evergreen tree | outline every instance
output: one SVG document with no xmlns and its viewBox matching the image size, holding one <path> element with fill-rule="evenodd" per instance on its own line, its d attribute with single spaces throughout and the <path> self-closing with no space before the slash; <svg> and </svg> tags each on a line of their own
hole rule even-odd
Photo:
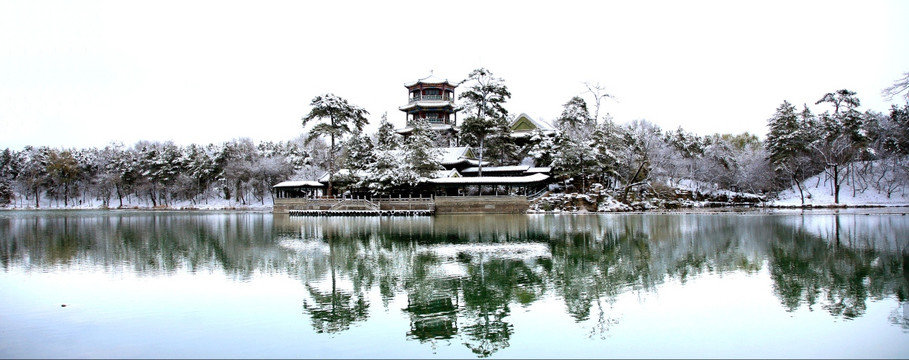
<svg viewBox="0 0 909 360">
<path fill-rule="evenodd" d="M 383 113 L 375 138 L 375 146 L 377 150 L 390 150 L 399 149 L 401 142 L 400 135 L 395 132 L 392 124 L 387 121 L 387 113 Z"/>
<path fill-rule="evenodd" d="M 374 147 L 371 139 L 360 131 L 355 131 L 346 142 L 345 161 L 345 167 L 355 176 L 368 168 L 369 164 L 375 161 Z"/>
<path fill-rule="evenodd" d="M 430 123 L 425 119 L 419 118 L 410 123 L 413 128 L 411 135 L 407 139 L 404 145 L 404 150 L 407 167 L 419 178 L 430 178 L 434 176 L 437 171 L 444 169 L 440 162 L 440 154 L 438 149 L 433 146 L 434 142 L 433 137 L 435 133 L 431 130 Z"/>
<path fill-rule="evenodd" d="M 527 154 L 533 158 L 536 164 L 540 166 L 551 166 L 553 161 L 552 155 L 555 151 L 556 147 L 553 137 L 545 135 L 542 130 L 537 128 L 531 132 L 529 143 L 525 146 L 527 149 Z"/>
<path fill-rule="evenodd" d="M 811 142 L 810 129 L 813 128 L 814 117 L 806 106 L 801 113 L 797 113 L 795 107 L 787 101 L 784 101 L 768 121 L 769 130 L 765 144 L 769 157 L 769 161 L 774 171 L 795 183 L 799 191 L 802 203 L 804 205 L 804 194 L 801 182 L 806 176 L 809 168 L 808 147 Z"/>
<path fill-rule="evenodd" d="M 345 99 L 329 93 L 317 96 L 309 103 L 312 108 L 309 114 L 302 118 L 302 123 L 304 127 L 312 120 L 323 120 L 327 121 L 316 124 L 311 130 L 307 138 L 308 143 L 318 137 L 325 136 L 330 137 L 330 147 L 328 163 L 329 167 L 329 175 L 327 191 L 327 195 L 331 195 L 336 163 L 337 143 L 343 136 L 351 133 L 355 130 L 361 130 L 368 121 L 364 116 L 369 113 L 362 108 L 348 103 Z"/>
<path fill-rule="evenodd" d="M 14 181 L 19 175 L 21 166 L 19 162 L 19 158 L 15 151 L 11 151 L 8 147 L 0 153 L 0 206 L 10 204 L 13 200 L 15 195 L 14 186 Z"/>
<path fill-rule="evenodd" d="M 843 167 L 850 164 L 861 151 L 867 141 L 866 133 L 861 115 L 854 109 L 861 104 L 855 92 L 843 89 L 832 93 L 825 94 L 816 104 L 829 103 L 834 106 L 834 114 L 824 112 L 821 116 L 822 133 L 811 145 L 823 163 L 824 169 L 833 181 L 834 203 L 839 204 L 839 192 L 843 178 L 847 173 Z"/>
<path fill-rule="evenodd" d="M 559 177 L 565 179 L 571 179 L 578 184 L 581 192 L 586 191 L 588 185 L 587 180 L 591 169 L 596 166 L 596 155 L 592 142 L 586 139 L 571 136 L 566 132 L 559 132 L 555 141 L 556 147 L 552 155 L 553 161 L 553 172 Z"/>
<path fill-rule="evenodd" d="M 22 152 L 21 171 L 17 179 L 26 193 L 34 196 L 35 205 L 36 209 L 40 207 L 40 196 L 43 187 L 50 183 L 49 174 L 47 170 L 48 160 L 48 155 L 51 150 L 45 146 L 37 148 L 30 146 L 26 146 Z"/>
<path fill-rule="evenodd" d="M 889 121 L 892 125 L 887 133 L 887 147 L 893 152 L 900 155 L 909 155 L 909 103 L 900 108 L 892 105 L 889 117 Z"/>
<path fill-rule="evenodd" d="M 492 132 L 486 138 L 486 152 L 488 160 L 497 165 L 511 164 L 518 160 L 518 155 L 519 149 L 515 142 L 510 125 L 510 121 L 505 118 L 498 118 L 493 120 Z"/>
<path fill-rule="evenodd" d="M 619 178 L 618 169 L 619 165 L 618 154 L 621 150 L 623 133 L 622 128 L 607 118 L 603 123 L 596 126 L 592 138 L 594 149 L 594 166 L 596 170 L 594 173 L 597 177 L 597 181 L 607 187 L 614 185 L 614 179 Z"/>
<path fill-rule="evenodd" d="M 469 116 L 464 120 L 460 129 L 462 142 L 478 148 L 480 161 L 479 170 L 479 176 L 482 176 L 482 166 L 486 142 L 486 137 L 493 133 L 500 122 L 507 118 L 508 113 L 503 105 L 511 95 L 504 83 L 503 79 L 495 77 L 488 69 L 480 68 L 471 72 L 465 80 L 460 83 L 471 82 L 470 88 L 460 93 L 460 99 L 464 101 L 463 109 Z"/>
<path fill-rule="evenodd" d="M 770 161 L 775 167 L 779 167 L 784 164 L 792 158 L 805 150 L 806 145 L 804 139 L 801 135 L 799 120 L 795 107 L 787 101 L 784 101 L 768 121 L 768 126 L 769 130 L 767 135 L 766 146 L 770 156 Z"/>
<path fill-rule="evenodd" d="M 588 110 L 587 105 L 585 100 L 578 96 L 573 96 L 568 102 L 563 105 L 563 110 L 560 116 L 556 121 L 558 126 L 561 131 L 569 133 L 570 136 L 575 137 L 581 136 L 585 137 L 589 135 L 591 129 L 594 121 L 591 117 Z"/>
</svg>

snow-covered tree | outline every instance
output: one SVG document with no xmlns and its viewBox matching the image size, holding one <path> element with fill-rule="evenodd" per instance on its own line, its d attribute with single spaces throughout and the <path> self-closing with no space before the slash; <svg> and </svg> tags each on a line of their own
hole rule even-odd
<svg viewBox="0 0 909 360">
<path fill-rule="evenodd" d="M 355 131 L 345 143 L 345 168 L 349 170 L 352 174 L 357 174 L 367 169 L 370 163 L 375 161 L 374 145 L 371 139 L 360 131 Z M 353 179 L 355 182 L 359 179 Z"/>
<path fill-rule="evenodd" d="M 415 172 L 410 171 L 402 155 L 403 150 L 389 150 L 385 151 L 377 151 L 375 160 L 367 169 L 365 177 L 359 185 L 368 189 L 373 196 L 382 196 L 389 195 L 392 189 L 407 185 L 416 184 L 418 180 Z"/>
<path fill-rule="evenodd" d="M 595 124 L 599 124 L 600 120 L 600 112 L 602 108 L 602 101 L 606 99 L 615 99 L 614 96 L 605 92 L 606 88 L 598 83 L 594 84 L 588 82 L 583 83 L 588 91 L 586 93 L 591 95 L 593 99 L 593 104 L 594 112 L 592 116 L 592 120 Z M 611 121 L 608 114 L 601 120 L 607 121 Z"/>
<path fill-rule="evenodd" d="M 577 185 L 579 191 L 586 191 L 589 184 L 588 179 L 592 171 L 596 166 L 596 154 L 595 149 L 591 141 L 585 138 L 571 136 L 569 132 L 560 131 L 554 141 L 556 146 L 552 155 L 553 163 L 552 161 L 553 172 L 556 176 L 565 180 L 572 179 Z"/>
<path fill-rule="evenodd" d="M 19 174 L 21 166 L 18 154 L 6 147 L 0 154 L 0 206 L 9 204 L 13 201 L 15 196 L 14 183 Z"/>
<path fill-rule="evenodd" d="M 330 140 L 330 147 L 328 163 L 329 169 L 328 185 L 326 193 L 329 197 L 332 193 L 333 179 L 337 165 L 335 155 L 338 151 L 337 143 L 343 136 L 351 133 L 355 130 L 361 130 L 369 122 L 365 117 L 368 113 L 365 109 L 348 103 L 347 100 L 330 93 L 317 96 L 310 102 L 311 112 L 302 118 L 302 123 L 304 127 L 313 120 L 320 120 L 325 121 L 315 125 L 309 132 L 307 143 L 318 137 L 327 136 Z"/>
<path fill-rule="evenodd" d="M 833 114 L 826 112 L 820 115 L 821 133 L 811 145 L 823 163 L 825 170 L 832 182 L 834 202 L 839 204 L 839 191 L 843 180 L 848 173 L 853 161 L 863 155 L 868 139 L 863 117 L 856 109 L 861 104 L 855 93 L 846 89 L 842 89 L 832 93 L 825 94 L 816 104 L 829 103 L 835 108 Z"/>
<path fill-rule="evenodd" d="M 909 155 L 909 104 L 902 107 L 892 106 L 890 110 L 889 116 L 883 117 L 878 125 L 879 127 L 877 139 L 880 144 L 877 148 L 891 154 L 899 156 Z"/>
<path fill-rule="evenodd" d="M 608 188 L 613 186 L 619 177 L 618 169 L 619 167 L 619 154 L 623 146 L 624 129 L 607 117 L 602 123 L 596 125 L 592 138 L 594 148 L 595 164 L 595 180 Z"/>
<path fill-rule="evenodd" d="M 375 148 L 378 150 L 394 150 L 399 148 L 401 144 L 401 136 L 395 132 L 392 124 L 387 119 L 387 113 L 383 113 L 379 126 L 375 135 Z"/>
<path fill-rule="evenodd" d="M 492 72 L 484 68 L 478 68 L 471 72 L 459 85 L 469 82 L 470 86 L 460 93 L 459 97 L 463 102 L 463 110 L 469 117 L 484 118 L 482 119 L 502 118 L 507 116 L 508 112 L 504 107 L 504 103 L 512 96 L 502 78 L 495 77 Z"/>
<path fill-rule="evenodd" d="M 414 120 L 411 124 L 413 128 L 412 132 L 405 142 L 404 147 L 404 155 L 406 159 L 407 168 L 403 171 L 412 171 L 418 178 L 431 178 L 438 171 L 444 169 L 440 162 L 440 150 L 434 147 L 434 141 L 433 137 L 435 133 L 432 131 L 429 122 L 425 119 L 419 118 Z"/>
<path fill-rule="evenodd" d="M 463 102 L 463 111 L 469 115 L 463 121 L 460 129 L 461 141 L 478 149 L 480 162 L 479 175 L 482 176 L 482 165 L 487 136 L 494 133 L 497 126 L 502 120 L 507 118 L 508 113 L 503 105 L 511 95 L 504 83 L 503 79 L 495 77 L 490 71 L 484 68 L 479 68 L 471 72 L 466 79 L 459 84 L 469 83 L 471 85 L 460 93 L 459 97 Z"/>
<path fill-rule="evenodd" d="M 555 151 L 556 147 L 553 137 L 547 135 L 540 129 L 538 128 L 531 131 L 528 143 L 525 146 L 527 154 L 533 158 L 535 163 L 544 166 L 550 166 L 552 163 L 552 155 Z"/>
<path fill-rule="evenodd" d="M 560 116 L 556 121 L 558 126 L 561 131 L 567 133 L 572 137 L 585 137 L 589 136 L 590 131 L 593 127 L 594 121 L 589 113 L 585 99 L 578 96 L 574 96 L 567 102 L 563 106 L 563 110 Z"/>
<path fill-rule="evenodd" d="M 501 165 L 513 164 L 518 158 L 519 149 L 515 142 L 510 125 L 511 120 L 504 118 L 498 118 L 492 120 L 493 124 L 492 132 L 486 137 L 485 146 L 485 158 L 494 164 Z"/>
<path fill-rule="evenodd" d="M 627 199 L 627 195 L 632 188 L 647 183 L 654 174 L 665 175 L 665 167 L 673 156 L 669 148 L 662 139 L 662 130 L 654 124 L 642 119 L 633 121 L 625 126 L 624 137 L 624 147 L 620 153 L 620 157 L 618 173 L 624 185 L 622 199 Z"/>
<path fill-rule="evenodd" d="M 45 146 L 35 148 L 31 146 L 26 146 L 21 153 L 21 170 L 17 179 L 21 192 L 25 193 L 27 198 L 33 194 L 36 208 L 40 208 L 40 196 L 44 188 L 50 181 L 47 169 L 48 162 L 48 155 L 51 149 Z"/>
</svg>

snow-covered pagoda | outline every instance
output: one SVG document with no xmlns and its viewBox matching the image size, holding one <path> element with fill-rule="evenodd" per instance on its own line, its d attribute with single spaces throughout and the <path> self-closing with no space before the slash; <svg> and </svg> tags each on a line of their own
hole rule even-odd
<svg viewBox="0 0 909 360">
<path fill-rule="evenodd" d="M 455 102 L 455 88 L 458 86 L 447 79 L 443 79 L 432 75 L 404 85 L 408 92 L 408 103 L 398 109 L 405 113 L 405 127 L 397 130 L 399 134 L 406 136 L 414 129 L 410 126 L 415 119 L 426 119 L 430 124 L 432 129 L 440 134 L 439 138 L 441 146 L 456 146 L 457 118 L 458 107 Z"/>
</svg>

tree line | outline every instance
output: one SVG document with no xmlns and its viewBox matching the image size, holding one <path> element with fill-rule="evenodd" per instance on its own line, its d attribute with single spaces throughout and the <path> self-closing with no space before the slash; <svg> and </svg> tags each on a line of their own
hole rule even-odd
<svg viewBox="0 0 909 360">
<path fill-rule="evenodd" d="M 459 107 L 465 117 L 454 140 L 462 146 L 473 146 L 480 160 L 479 172 L 482 177 L 483 165 L 512 165 L 520 163 L 551 167 L 551 175 L 569 191 L 585 192 L 603 188 L 620 201 L 629 201 L 629 194 L 684 186 L 700 190 L 726 189 L 769 195 L 794 186 L 801 191 L 806 180 L 820 173 L 829 181 L 837 203 L 841 184 L 848 180 L 854 192 L 874 189 L 887 195 L 906 192 L 909 181 L 909 92 L 904 106 L 892 106 L 888 114 L 859 110 L 861 103 L 856 93 L 845 89 L 822 95 L 814 104 L 825 110 L 817 115 L 805 105 L 800 110 L 785 100 L 767 120 L 768 131 L 765 141 L 750 133 L 699 135 L 681 129 L 665 130 L 644 119 L 618 124 L 604 111 L 610 96 L 600 84 L 586 84 L 586 91 L 564 102 L 560 116 L 553 121 L 554 133 L 536 129 L 526 142 L 518 142 L 509 128 L 515 117 L 504 107 L 511 95 L 503 79 L 482 68 L 472 71 L 462 83 Z M 426 120 L 417 119 L 408 124 L 410 135 L 401 137 L 383 113 L 376 132 L 365 134 L 368 111 L 334 94 L 322 94 L 310 101 L 311 111 L 301 119 L 305 133 L 293 141 L 253 143 L 250 139 L 237 139 L 220 144 L 179 146 L 170 142 L 142 141 L 129 148 L 121 144 L 78 150 L 28 146 L 20 151 L 6 149 L 0 153 L 0 205 L 39 206 L 42 198 L 67 206 L 99 202 L 106 208 L 141 203 L 157 208 L 185 200 L 195 205 L 216 198 L 230 199 L 238 204 L 264 203 L 275 183 L 290 179 L 316 180 L 327 173 L 328 194 L 356 189 L 380 196 L 396 191 L 410 191 L 424 179 L 435 177 L 441 169 L 439 147 L 451 143 L 450 135 L 434 131 Z M 883 92 L 891 97 L 908 91 L 909 73 Z"/>
<path fill-rule="evenodd" d="M 554 135 L 538 129 L 520 147 L 509 128 L 514 118 L 504 106 L 511 95 L 504 81 L 486 68 L 473 70 L 460 85 L 466 84 L 459 96 L 461 110 L 465 115 L 456 138 L 460 145 L 470 146 L 477 150 L 480 177 L 485 161 L 494 166 L 533 162 L 537 166 L 550 166 L 555 179 L 566 185 L 569 191 L 587 192 L 596 184 L 626 202 L 631 191 L 656 191 L 683 185 L 699 190 L 725 189 L 771 195 L 795 185 L 800 189 L 803 181 L 819 173 L 824 173 L 830 182 L 837 204 L 840 185 L 847 177 L 855 192 L 873 188 L 889 196 L 897 192 L 905 192 L 909 183 L 906 161 L 909 102 L 903 107 L 893 106 L 889 114 L 870 111 L 860 112 L 857 94 L 848 90 L 840 90 L 823 95 L 814 105 L 832 107 L 815 116 L 806 105 L 800 113 L 786 100 L 767 121 L 769 131 L 765 141 L 750 133 L 697 135 L 680 128 L 666 131 L 645 119 L 618 125 L 608 114 L 602 115 L 606 102 L 614 97 L 598 84 L 586 84 L 585 92 L 568 100 L 554 123 Z M 419 120 L 412 121 L 413 135 L 402 140 L 383 116 L 382 124 L 373 136 L 363 135 L 362 126 L 334 127 L 333 132 L 312 130 L 312 136 L 349 134 L 348 140 L 333 148 L 332 153 L 342 154 L 338 161 L 351 171 L 344 174 L 346 187 L 367 188 L 376 195 L 397 187 L 410 187 L 442 168 L 430 155 L 432 148 L 449 142 L 445 135 L 428 130 L 429 125 Z M 892 96 L 907 91 L 908 75 L 883 92 Z M 331 123 L 360 124 L 352 117 L 347 120 L 334 117 Z M 342 108 L 333 113 L 344 113 L 352 110 Z"/>
<path fill-rule="evenodd" d="M 777 184 L 787 186 L 793 183 L 798 188 L 803 205 L 805 197 L 802 183 L 806 178 L 822 172 L 831 182 L 835 203 L 839 203 L 841 185 L 848 179 L 853 186 L 853 191 L 863 191 L 871 187 L 889 196 L 898 191 L 905 191 L 909 178 L 907 159 L 909 152 L 909 102 L 902 107 L 892 106 L 888 115 L 872 111 L 859 112 L 860 101 L 855 92 L 843 89 L 825 95 L 815 103 L 826 105 L 831 108 L 816 116 L 805 104 L 800 111 L 788 101 L 784 101 L 768 121 L 769 132 L 766 143 L 770 163 L 776 175 Z"/>
<path fill-rule="evenodd" d="M 244 138 L 217 144 L 180 146 L 170 142 L 140 141 L 130 148 L 116 142 L 102 148 L 71 149 L 27 146 L 21 151 L 6 149 L 0 152 L 0 205 L 14 205 L 20 207 L 40 207 L 42 199 L 64 206 L 78 206 L 84 204 L 98 204 L 102 207 L 127 207 L 142 204 L 152 207 L 171 206 L 176 202 L 184 201 L 197 205 L 219 197 L 239 204 L 264 203 L 274 184 L 287 179 L 295 174 L 316 173 L 324 156 L 324 144 L 318 143 L 304 144 L 302 140 L 256 143 Z"/>
</svg>

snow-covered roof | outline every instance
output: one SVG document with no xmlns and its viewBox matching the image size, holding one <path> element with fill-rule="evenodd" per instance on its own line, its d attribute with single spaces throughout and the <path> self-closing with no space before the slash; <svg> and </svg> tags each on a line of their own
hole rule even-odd
<svg viewBox="0 0 909 360">
<path fill-rule="evenodd" d="M 334 173 L 334 177 L 332 178 L 336 178 L 340 176 L 349 176 L 350 174 L 350 170 L 348 169 L 339 169 Z M 317 180 L 322 183 L 327 183 L 329 178 L 329 173 L 327 172 Z M 357 171 L 356 175 L 359 177 L 363 177 L 367 175 L 367 173 L 363 171 Z"/>
<path fill-rule="evenodd" d="M 544 131 L 544 132 L 549 131 L 554 131 L 556 128 L 549 123 L 545 121 L 541 120 L 536 120 L 532 118 L 525 113 L 522 113 L 516 117 L 509 126 L 513 126 L 519 122 L 521 118 L 526 118 L 530 122 L 537 128 Z"/>
<path fill-rule="evenodd" d="M 463 161 L 473 166 L 478 167 L 480 164 L 479 160 L 469 159 L 464 159 L 461 161 Z M 483 161 L 483 166 L 488 165 L 491 163 L 488 161 Z"/>
<path fill-rule="evenodd" d="M 284 181 L 273 186 L 273 188 L 284 187 L 323 187 L 322 183 L 315 181 Z"/>
<path fill-rule="evenodd" d="M 523 172 L 528 170 L 531 166 L 516 165 L 512 166 L 503 166 L 487 167 L 483 167 L 483 172 Z M 474 173 L 479 172 L 479 167 L 470 167 L 463 170 L 462 169 L 462 173 Z"/>
<path fill-rule="evenodd" d="M 430 123 L 430 129 L 436 131 L 451 130 L 455 130 L 454 126 L 450 124 L 438 124 Z M 405 134 L 409 133 L 414 129 L 409 126 L 404 128 L 394 130 L 399 134 Z"/>
<path fill-rule="evenodd" d="M 450 169 L 452 170 L 441 170 L 437 171 L 433 174 L 432 178 L 450 178 L 461 177 L 460 173 L 455 169 Z"/>
<path fill-rule="evenodd" d="M 410 110 L 418 107 L 425 108 L 444 108 L 448 107 L 450 108 L 454 108 L 454 101 L 448 100 L 418 100 L 409 103 L 405 105 L 399 107 L 399 110 L 404 111 Z"/>
<path fill-rule="evenodd" d="M 532 131 L 526 131 L 521 130 L 517 131 L 514 131 L 509 135 L 513 138 L 526 138 L 532 136 Z M 552 135 L 556 133 L 556 131 L 554 130 L 550 130 L 546 129 L 541 131 L 545 135 Z"/>
<path fill-rule="evenodd" d="M 550 176 L 543 174 L 532 174 L 534 175 L 506 177 L 508 176 L 494 176 L 447 178 L 431 179 L 427 181 L 434 184 L 463 184 L 467 185 L 474 184 L 525 184 L 546 181 Z"/>
<path fill-rule="evenodd" d="M 426 77 L 410 83 L 405 84 L 405 87 L 411 87 L 420 83 L 427 84 L 444 84 L 446 83 L 452 86 L 457 86 L 457 82 L 453 83 L 448 81 L 449 80 L 438 77 L 431 73 L 430 75 Z"/>
<path fill-rule="evenodd" d="M 467 158 L 469 153 L 470 149 L 469 147 L 445 147 L 439 149 L 441 153 L 441 157 L 440 162 L 443 164 L 455 164 L 460 162 Z"/>
<path fill-rule="evenodd" d="M 552 168 L 550 167 L 532 167 L 527 170 L 526 169 L 526 173 L 550 173 Z"/>
</svg>

